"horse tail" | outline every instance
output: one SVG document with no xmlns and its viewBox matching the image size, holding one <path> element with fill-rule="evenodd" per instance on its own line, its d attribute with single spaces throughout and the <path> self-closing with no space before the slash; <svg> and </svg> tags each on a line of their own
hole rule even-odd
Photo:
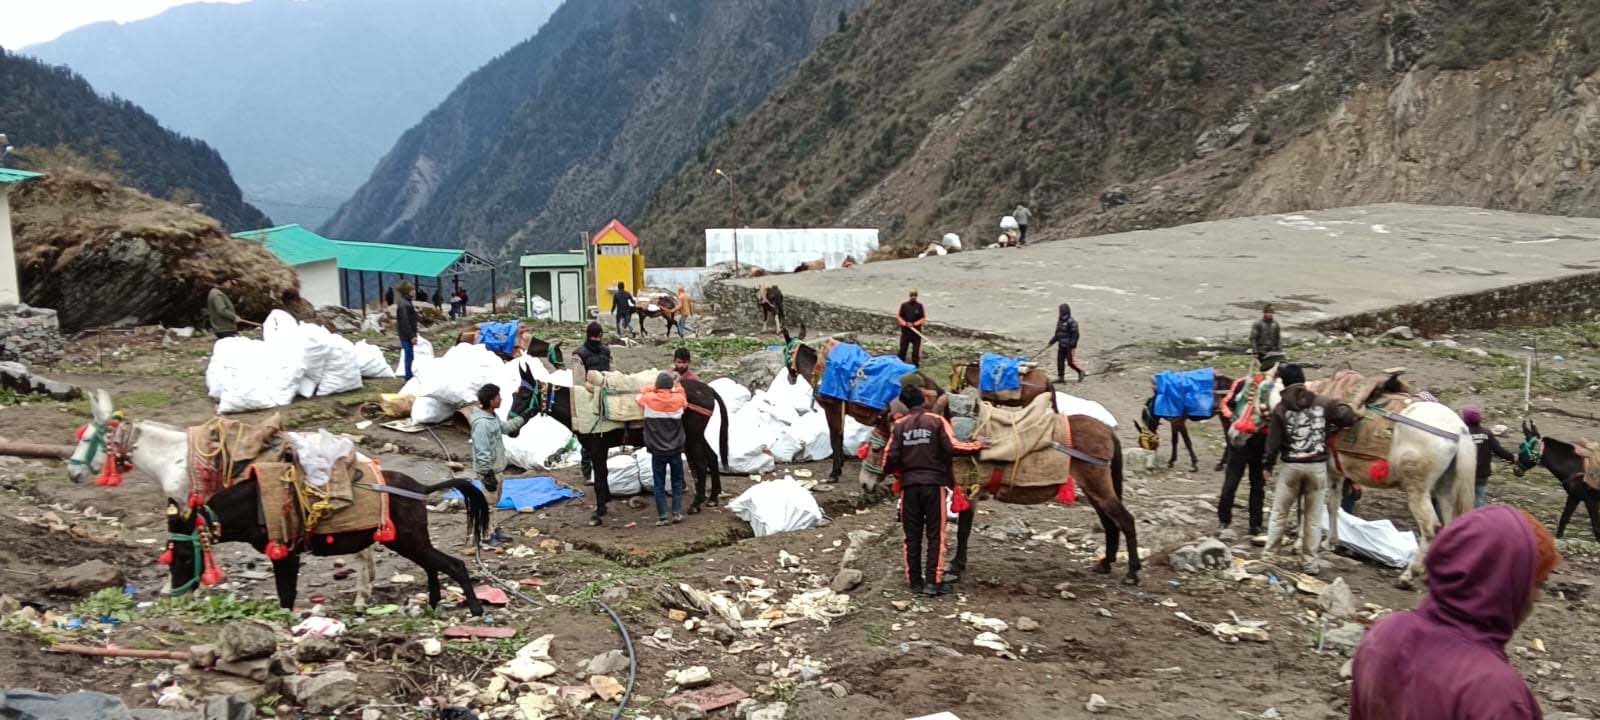
<svg viewBox="0 0 1600 720">
<path fill-rule="evenodd" d="M 1119 499 L 1123 497 L 1124 481 L 1124 470 L 1123 453 L 1120 438 L 1115 435 L 1113 430 L 1113 454 L 1111 460 L 1111 477 L 1115 494 Z"/>
<path fill-rule="evenodd" d="M 729 428 L 732 418 L 722 397 L 713 388 L 712 393 L 716 406 L 721 410 L 722 418 L 719 429 L 718 466 L 725 472 L 731 472 L 726 464 L 729 453 Z"/>
<path fill-rule="evenodd" d="M 1476 504 L 1476 490 L 1477 458 L 1476 447 L 1470 435 L 1463 433 L 1457 437 L 1456 448 L 1447 472 L 1453 472 L 1454 476 L 1453 498 L 1455 505 L 1455 513 L 1457 517 L 1473 510 Z"/>
<path fill-rule="evenodd" d="M 459 491 L 463 497 L 467 510 L 469 534 L 475 547 L 479 545 L 490 522 L 490 510 L 486 497 L 469 479 L 453 479 L 425 487 L 423 493 L 430 494 L 450 490 Z"/>
</svg>

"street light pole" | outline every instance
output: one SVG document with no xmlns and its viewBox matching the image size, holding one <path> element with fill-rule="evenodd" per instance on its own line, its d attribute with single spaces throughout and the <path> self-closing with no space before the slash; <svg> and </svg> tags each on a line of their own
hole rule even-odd
<svg viewBox="0 0 1600 720">
<path fill-rule="evenodd" d="M 739 222 L 739 214 L 738 201 L 733 178 L 719 168 L 714 170 L 715 174 L 727 180 L 729 188 L 732 213 L 733 248 L 735 271 L 733 276 L 738 277 L 741 271 L 739 256 L 738 230 Z"/>
</svg>

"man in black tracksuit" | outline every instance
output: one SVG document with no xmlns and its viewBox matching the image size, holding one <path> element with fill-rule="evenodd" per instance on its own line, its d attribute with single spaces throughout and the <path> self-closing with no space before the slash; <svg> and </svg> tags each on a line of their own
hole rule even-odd
<svg viewBox="0 0 1600 720">
<path fill-rule="evenodd" d="M 603 341 L 603 327 L 597 322 L 590 322 L 586 329 L 586 341 L 575 353 L 581 364 L 582 369 L 578 376 L 573 379 L 580 383 L 589 371 L 607 372 L 611 370 L 611 354 L 609 348 Z M 604 516 L 604 509 L 610 498 L 609 488 L 602 483 L 596 483 L 597 510 L 590 525 L 598 525 L 600 517 Z M 595 477 L 593 464 L 587 452 L 580 452 L 581 472 L 586 482 L 594 482 Z"/>
<path fill-rule="evenodd" d="M 909 299 L 900 306 L 897 317 L 901 329 L 898 355 L 902 360 L 920 368 L 922 339 L 921 330 L 927 320 L 924 306 L 918 301 L 918 290 L 912 289 L 909 294 Z"/>
<path fill-rule="evenodd" d="M 899 399 L 911 411 L 893 426 L 884 454 L 883 468 L 886 473 L 899 472 L 902 491 L 902 519 L 905 535 L 905 572 L 910 587 L 930 596 L 948 593 L 943 577 L 946 525 L 946 506 L 954 487 L 953 459 L 958 454 L 970 454 L 982 449 L 982 442 L 958 442 L 948 420 L 926 411 L 921 389 L 913 386 L 903 386 Z M 922 554 L 922 539 L 927 539 L 927 554 L 925 560 Z"/>
<path fill-rule="evenodd" d="M 1085 373 L 1076 361 L 1075 352 L 1080 336 L 1078 324 L 1072 315 L 1070 305 L 1062 302 L 1059 306 L 1058 321 L 1054 335 L 1046 346 L 1055 345 L 1057 349 L 1058 382 L 1065 382 L 1064 371 L 1069 365 L 1077 374 L 1079 383 L 1084 379 Z"/>
</svg>

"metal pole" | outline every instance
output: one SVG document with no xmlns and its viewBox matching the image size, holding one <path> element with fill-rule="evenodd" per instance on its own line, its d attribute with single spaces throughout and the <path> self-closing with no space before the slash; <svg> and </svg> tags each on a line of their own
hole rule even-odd
<svg viewBox="0 0 1600 720">
<path fill-rule="evenodd" d="M 1527 417 L 1529 411 L 1531 406 L 1531 378 L 1536 352 L 1536 347 L 1530 347 L 1526 346 L 1523 348 L 1529 351 L 1526 363 L 1524 390 L 1524 409 L 1523 416 Z"/>
<path fill-rule="evenodd" d="M 728 181 L 730 194 L 730 202 L 732 215 L 734 269 L 734 276 L 738 277 L 741 271 L 741 265 L 739 257 L 738 229 L 739 225 L 739 209 L 734 180 L 729 174 L 725 173 L 719 168 L 714 172 Z"/>
<path fill-rule="evenodd" d="M 491 314 L 497 313 L 497 293 L 496 270 L 494 267 L 490 267 L 491 279 Z"/>
<path fill-rule="evenodd" d="M 365 288 L 365 271 L 358 272 L 360 285 L 360 305 L 363 318 L 366 316 L 366 306 L 367 304 Z"/>
</svg>

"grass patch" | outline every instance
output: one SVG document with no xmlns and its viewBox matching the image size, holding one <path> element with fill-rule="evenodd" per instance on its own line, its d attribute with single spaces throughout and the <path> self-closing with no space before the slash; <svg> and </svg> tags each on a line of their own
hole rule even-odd
<svg viewBox="0 0 1600 720">
<path fill-rule="evenodd" d="M 133 409 L 160 409 L 169 407 L 174 404 L 175 398 L 167 392 L 155 390 L 148 391 L 135 391 L 122 394 L 116 399 L 119 407 Z"/>
<path fill-rule="evenodd" d="M 107 619 L 123 622 L 130 620 L 135 603 L 121 588 L 106 588 L 95 592 L 72 607 L 72 615 L 89 619 Z"/>
<path fill-rule="evenodd" d="M 147 611 L 147 615 L 153 617 L 175 617 L 202 624 L 219 624 L 241 620 L 254 619 L 285 625 L 292 624 L 294 617 L 293 613 L 280 607 L 276 600 L 246 599 L 231 595 L 209 595 L 202 598 L 191 595 L 176 598 L 163 598 Z"/>
</svg>

